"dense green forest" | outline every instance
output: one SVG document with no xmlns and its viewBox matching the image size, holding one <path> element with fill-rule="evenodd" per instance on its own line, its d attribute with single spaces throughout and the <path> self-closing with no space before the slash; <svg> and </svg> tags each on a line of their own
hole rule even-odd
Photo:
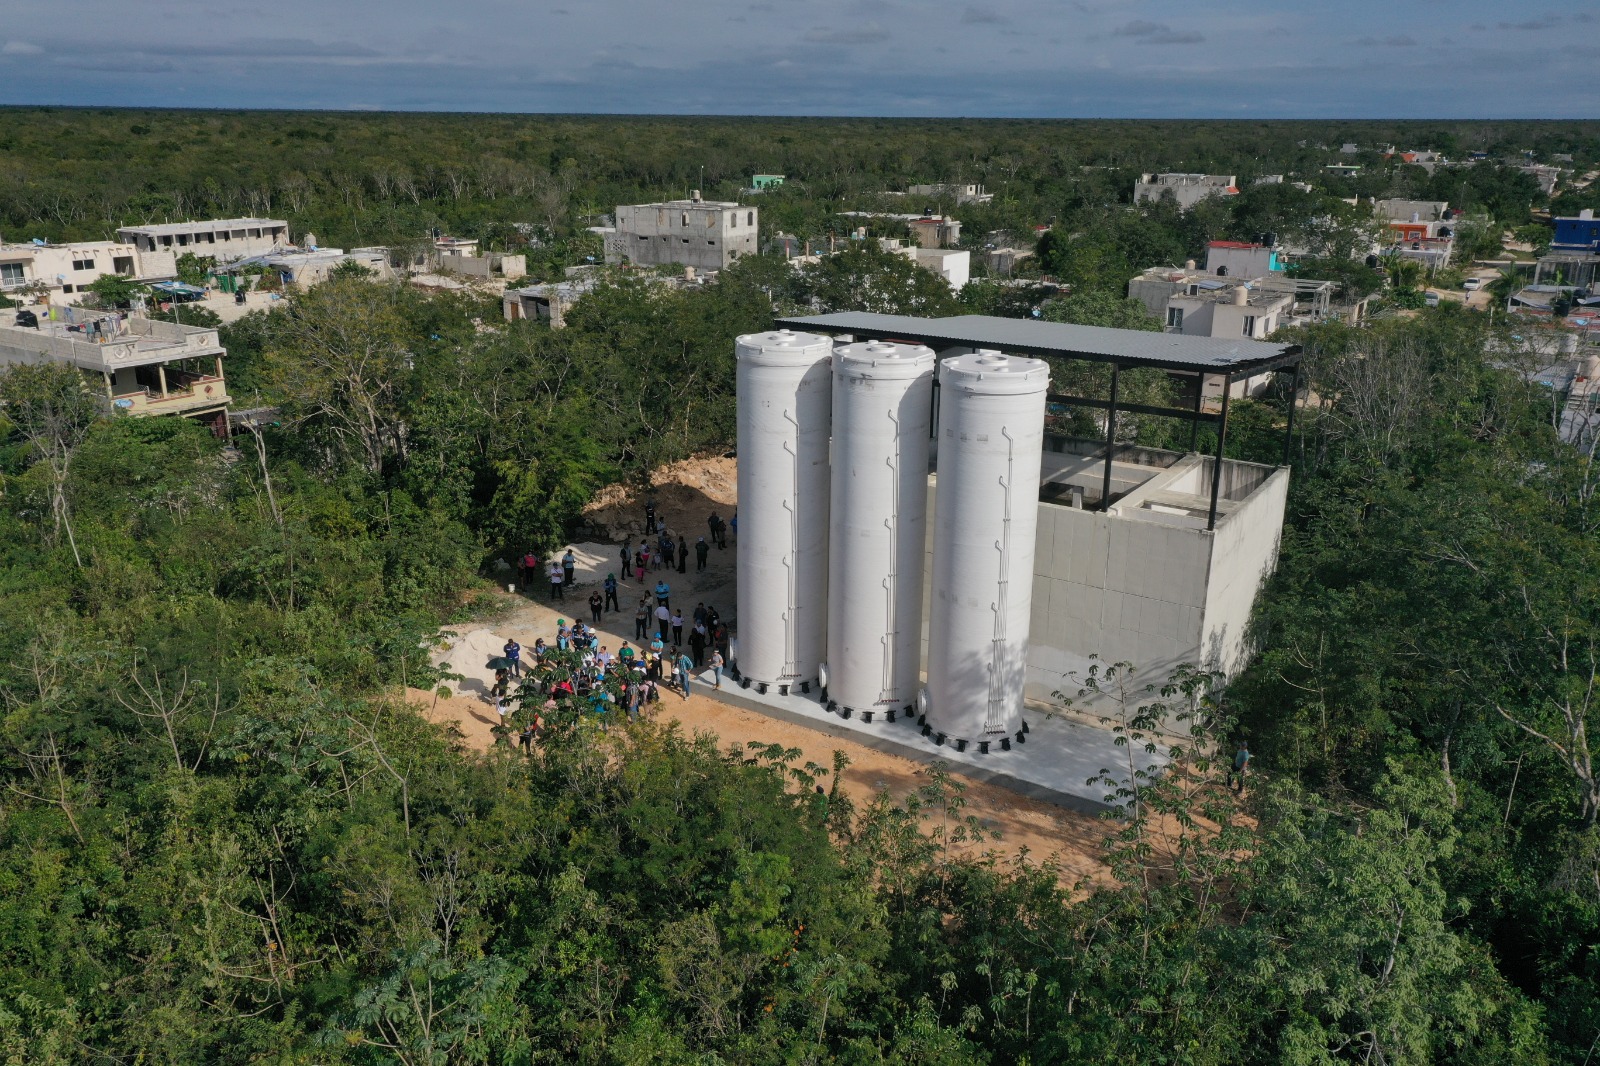
<svg viewBox="0 0 1600 1066">
<path fill-rule="evenodd" d="M 0 232 L 8 238 L 105 239 L 120 225 L 239 215 L 284 217 L 298 237 L 313 232 L 325 246 L 420 243 L 436 228 L 495 247 L 528 250 L 532 274 L 547 278 L 600 249 L 585 231 L 621 204 L 683 196 L 698 187 L 709 197 L 738 198 L 754 173 L 784 173 L 789 182 L 759 196 L 763 239 L 779 229 L 806 239 L 846 233 L 859 222 L 836 216 L 842 209 L 954 207 L 883 199 L 881 193 L 924 182 L 982 182 L 996 195 L 991 204 L 963 206 L 964 244 L 979 249 L 993 230 L 1031 239 L 1036 224 L 1102 237 L 1085 247 L 1114 246 L 1118 258 L 1103 265 L 1108 285 L 1129 259 L 1138 267 L 1185 259 L 1214 237 L 1294 236 L 1323 216 L 1342 214 L 1337 198 L 1391 196 L 1442 199 L 1515 227 L 1546 202 L 1534 179 L 1500 164 L 1568 153 L 1580 172 L 1600 161 L 1600 122 L 937 121 L 155 111 L 11 107 L 0 111 Z M 1139 171 L 1186 170 L 1236 174 L 1247 195 L 1227 209 L 1211 205 L 1183 219 L 1165 218 L 1154 228 L 1128 225 L 1121 215 Z M 1474 167 L 1429 172 L 1380 155 L 1385 143 L 1401 149 L 1429 147 L 1457 159 L 1487 151 L 1492 160 Z M 1285 186 L 1252 188 L 1255 177 L 1281 173 L 1317 186 L 1311 195 Z M 1324 164 L 1355 161 L 1365 168 L 1356 178 L 1328 177 Z M 1337 154 L 1346 141 L 1364 149 L 1354 158 Z"/>
<path fill-rule="evenodd" d="M 974 836 L 956 779 L 939 774 L 906 802 L 853 806 L 822 768 L 780 750 L 729 751 L 654 725 L 553 729 L 538 756 L 473 755 L 384 693 L 436 680 L 424 643 L 441 622 L 478 611 L 479 574 L 526 543 L 555 544 L 599 487 L 732 438 L 732 335 L 767 326 L 777 305 L 1028 314 L 1129 324 L 1113 288 L 1081 282 L 1066 299 L 979 285 L 958 299 L 869 246 L 800 272 L 758 256 L 696 290 L 624 281 L 585 298 L 562 329 L 499 321 L 495 303 L 342 277 L 226 328 L 233 391 L 280 407 L 280 423 L 226 451 L 202 428 L 180 420 L 97 420 L 74 376 L 35 368 L 0 376 L 0 1058 L 8 1064 L 143 1063 L 1585 1063 L 1600 1037 L 1600 792 L 1591 750 L 1600 617 L 1594 459 L 1559 444 L 1522 335 L 1459 306 L 1303 334 L 1315 403 L 1297 416 L 1290 508 L 1279 569 L 1257 609 L 1258 661 L 1223 692 L 1203 676 L 1132 677 L 1127 721 L 1136 744 L 1163 712 L 1194 730 L 1184 773 L 1143 781 L 1106 828 L 1109 882 L 1074 888 L 1048 866 L 959 859 L 954 845 Z M 623 200 L 699 176 L 683 131 L 728 138 L 721 173 L 836 165 L 859 187 L 923 176 L 1010 138 L 1017 184 L 1082 191 L 1079 164 L 1238 166 L 1257 127 L 1215 123 L 1213 147 L 1190 124 L 866 123 L 234 115 L 59 111 L 0 112 L 7 166 L 29 169 L 2 192 L 9 229 L 52 224 L 18 199 L 78 169 L 80 191 L 162 173 L 126 196 L 244 188 L 293 155 L 315 191 L 295 220 L 333 241 L 374 206 L 339 208 L 325 176 L 378 146 L 415 174 L 528 138 L 544 173 L 573 175 L 552 242 L 576 233 L 580 187 Z M 1283 124 L 1272 144 L 1380 137 L 1596 153 L 1565 124 L 1383 127 Z M 1240 403 L 1232 455 L 1277 462 L 1286 397 Z M 517 213 L 473 186 L 451 217 L 432 195 L 387 231 Z M 1183 244 L 1185 221 L 1084 200 L 1108 226 Z M 1212 757 L 1243 735 L 1262 771 L 1239 798 Z M 1085 141 L 1052 165 L 1035 157 L 1063 127 Z M 278 208 L 221 199 L 186 203 L 183 214 Z M 1051 254 L 1083 257 L 1091 230 Z M 232 161 L 218 147 L 249 140 L 254 152 Z"/>
</svg>

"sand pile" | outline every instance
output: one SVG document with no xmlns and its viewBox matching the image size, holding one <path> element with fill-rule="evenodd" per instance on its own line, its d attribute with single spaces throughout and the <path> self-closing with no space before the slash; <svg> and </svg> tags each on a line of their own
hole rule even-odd
<svg viewBox="0 0 1600 1066">
<path fill-rule="evenodd" d="M 602 490 L 584 510 L 584 518 L 592 524 L 604 528 L 617 540 L 642 534 L 644 529 L 644 507 L 647 499 L 655 499 L 658 517 L 665 519 L 669 531 L 686 533 L 691 540 L 707 533 L 706 519 L 714 508 L 726 519 L 732 515 L 736 502 L 736 461 L 719 455 L 702 455 L 661 467 L 653 472 L 649 490 L 627 485 L 614 485 Z"/>
<path fill-rule="evenodd" d="M 490 658 L 502 655 L 506 639 L 487 629 L 481 628 L 461 633 L 445 632 L 446 643 L 437 648 L 432 658 L 434 664 L 444 663 L 451 672 L 463 676 L 464 681 L 446 681 L 441 684 L 460 695 L 488 700 L 494 673 L 486 664 Z"/>
</svg>

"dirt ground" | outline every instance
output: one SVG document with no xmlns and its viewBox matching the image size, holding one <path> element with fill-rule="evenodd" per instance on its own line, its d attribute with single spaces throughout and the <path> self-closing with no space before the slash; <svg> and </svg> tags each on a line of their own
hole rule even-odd
<svg viewBox="0 0 1600 1066">
<path fill-rule="evenodd" d="M 640 490 L 629 486 L 615 485 L 602 490 L 583 512 L 586 520 L 609 531 L 613 540 L 619 542 L 625 537 L 637 537 L 645 531 L 644 506 L 648 499 L 655 499 L 658 516 L 672 533 L 686 532 L 692 544 L 698 536 L 708 536 L 707 519 L 712 510 L 717 510 L 725 520 L 731 517 L 736 503 L 736 460 L 721 456 L 698 456 L 660 468 L 653 473 L 650 490 Z"/>
<path fill-rule="evenodd" d="M 927 765 L 722 703 L 697 692 L 686 701 L 669 693 L 658 706 L 657 721 L 677 721 L 686 733 L 711 732 L 724 750 L 735 744 L 779 744 L 802 751 L 800 764 L 809 761 L 831 768 L 834 750 L 841 750 L 851 759 L 842 776 L 841 788 L 861 808 L 884 789 L 898 802 L 929 781 Z M 1053 859 L 1060 868 L 1063 883 L 1072 884 L 1086 876 L 1099 880 L 1106 875 L 1100 859 L 1100 843 L 1110 828 L 1105 821 L 1017 795 L 999 786 L 963 780 L 966 811 L 998 837 L 959 850 L 976 856 L 991 851 L 1004 863 L 1026 852 L 1031 864 Z M 488 701 L 474 694 L 436 700 L 426 691 L 410 689 L 407 698 L 431 720 L 460 730 L 464 746 L 482 752 L 492 747 L 497 714 Z"/>
</svg>

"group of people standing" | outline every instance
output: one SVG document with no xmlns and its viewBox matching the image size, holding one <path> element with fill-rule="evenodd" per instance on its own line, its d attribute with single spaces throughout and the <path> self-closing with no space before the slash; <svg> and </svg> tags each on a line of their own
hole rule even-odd
<svg viewBox="0 0 1600 1066">
<path fill-rule="evenodd" d="M 626 539 L 618 549 L 619 572 L 608 573 L 601 585 L 587 596 L 590 622 L 558 620 L 554 643 L 538 638 L 530 650 L 509 639 L 503 652 L 507 665 L 496 671 L 491 697 L 507 726 L 496 731 L 505 740 L 515 731 L 521 745 L 528 749 L 544 730 L 545 715 L 568 703 L 603 716 L 618 705 L 632 718 L 660 700 L 662 692 L 676 692 L 687 700 L 693 673 L 709 670 L 711 687 L 720 689 L 723 670 L 731 658 L 731 635 L 716 609 L 701 602 L 688 615 L 671 604 L 672 588 L 660 570 L 684 573 L 692 550 L 698 573 L 707 570 L 712 549 L 727 549 L 729 535 L 737 532 L 737 513 L 726 521 L 714 510 L 707 518 L 707 533 L 690 545 L 686 536 L 670 531 L 651 498 L 645 503 L 645 533 L 636 543 Z M 563 601 L 575 585 L 578 558 L 572 547 L 544 562 L 531 548 L 517 561 L 524 589 L 547 580 L 550 601 Z M 599 628 L 607 612 L 621 613 L 620 587 L 631 579 L 645 588 L 636 608 L 634 642 L 624 640 L 614 654 L 600 642 Z M 653 587 L 646 583 L 650 574 L 657 575 Z"/>
<path fill-rule="evenodd" d="M 630 573 L 638 583 L 644 583 L 647 573 L 675 567 L 678 573 L 686 573 L 691 548 L 685 535 L 671 533 L 656 512 L 654 500 L 646 503 L 646 532 L 636 547 L 626 539 L 619 548 L 620 582 L 626 582 Z M 531 589 L 542 578 L 548 582 L 550 601 L 562 600 L 575 583 L 577 558 L 570 545 L 562 555 L 542 564 L 536 552 L 530 548 L 517 560 L 521 587 Z M 726 521 L 715 510 L 707 517 L 708 535 L 699 537 L 692 548 L 696 561 L 696 572 L 707 570 L 711 548 L 727 549 L 729 533 L 737 533 L 737 512 Z M 598 593 L 591 595 L 589 604 L 596 624 L 604 610 L 620 610 L 616 594 L 619 580 L 615 571 L 605 578 L 603 596 Z"/>
<path fill-rule="evenodd" d="M 559 618 L 553 644 L 540 637 L 526 650 L 512 637 L 503 648 L 504 663 L 496 669 L 490 695 L 503 724 L 495 730 L 498 742 L 507 742 L 514 732 L 521 747 L 528 750 L 545 732 L 547 717 L 565 706 L 597 715 L 603 728 L 611 711 L 620 707 L 632 721 L 660 701 L 664 692 L 675 692 L 687 701 L 694 671 L 702 665 L 676 645 L 669 650 L 659 635 L 647 645 L 637 648 L 625 639 L 615 653 L 600 641 L 600 633 L 580 621 L 570 624 Z M 713 687 L 720 688 L 724 657 L 714 649 L 708 660 Z"/>
</svg>

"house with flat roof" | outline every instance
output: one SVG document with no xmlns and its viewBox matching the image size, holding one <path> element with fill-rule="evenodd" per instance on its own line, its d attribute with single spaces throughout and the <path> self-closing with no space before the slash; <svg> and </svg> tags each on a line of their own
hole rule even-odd
<svg viewBox="0 0 1600 1066">
<path fill-rule="evenodd" d="M 1550 245 L 1551 251 L 1600 253 L 1600 222 L 1592 209 L 1583 209 L 1575 216 L 1553 218 L 1554 232 Z"/>
<path fill-rule="evenodd" d="M 190 326 L 111 312 L 87 312 L 70 306 L 39 310 L 37 326 L 18 325 L 13 321 L 0 322 L 0 365 L 56 363 L 79 368 L 93 392 L 104 397 L 106 412 L 134 416 L 178 415 L 206 421 L 219 435 L 226 436 L 229 397 L 223 364 L 226 353 L 214 328 Z"/>
<path fill-rule="evenodd" d="M 290 244 L 288 222 L 281 220 L 258 218 L 236 218 L 120 227 L 118 237 L 144 251 L 171 251 L 176 257 L 187 253 L 224 262 L 253 255 L 259 255 Z"/>
<path fill-rule="evenodd" d="M 103 276 L 111 274 L 142 282 L 162 281 L 176 277 L 176 258 L 167 251 L 143 251 L 129 243 L 105 241 L 62 244 L 34 241 L 29 243 L 0 245 L 0 291 L 11 292 L 22 289 L 47 289 L 51 303 L 72 304 L 78 303 L 88 286 Z"/>
<path fill-rule="evenodd" d="M 959 206 L 970 203 L 984 204 L 993 200 L 993 194 L 987 192 L 983 184 L 932 183 L 907 186 L 905 195 L 915 197 L 950 198 Z"/>
<path fill-rule="evenodd" d="M 1282 271 L 1283 267 L 1276 246 L 1267 243 L 1217 240 L 1209 242 L 1207 247 L 1206 272 L 1222 277 L 1253 278 Z"/>
<path fill-rule="evenodd" d="M 381 247 L 369 247 L 345 251 L 339 248 L 320 248 L 308 250 L 289 248 L 232 262 L 222 269 L 231 274 L 252 266 L 265 266 L 275 271 L 283 284 L 306 288 L 326 280 L 335 269 L 346 264 L 355 264 L 366 270 L 376 279 L 388 279 L 393 277 L 388 249 Z"/>
<path fill-rule="evenodd" d="M 1187 210 L 1202 200 L 1215 196 L 1231 196 L 1239 194 L 1236 175 L 1214 175 L 1198 173 L 1144 173 L 1134 186 L 1134 202 L 1158 201 L 1169 195 L 1174 199 L 1180 209 Z"/>
<path fill-rule="evenodd" d="M 684 265 L 707 271 L 723 270 L 743 256 L 758 254 L 758 209 L 734 202 L 706 201 L 696 189 L 689 199 L 637 205 L 618 205 L 614 230 L 605 235 L 606 264 L 632 263 L 639 265 Z"/>
<path fill-rule="evenodd" d="M 1422 201 L 1399 198 L 1373 199 L 1373 210 L 1378 218 L 1393 222 L 1432 222 L 1452 219 L 1455 213 L 1449 210 L 1448 201 Z"/>
</svg>

